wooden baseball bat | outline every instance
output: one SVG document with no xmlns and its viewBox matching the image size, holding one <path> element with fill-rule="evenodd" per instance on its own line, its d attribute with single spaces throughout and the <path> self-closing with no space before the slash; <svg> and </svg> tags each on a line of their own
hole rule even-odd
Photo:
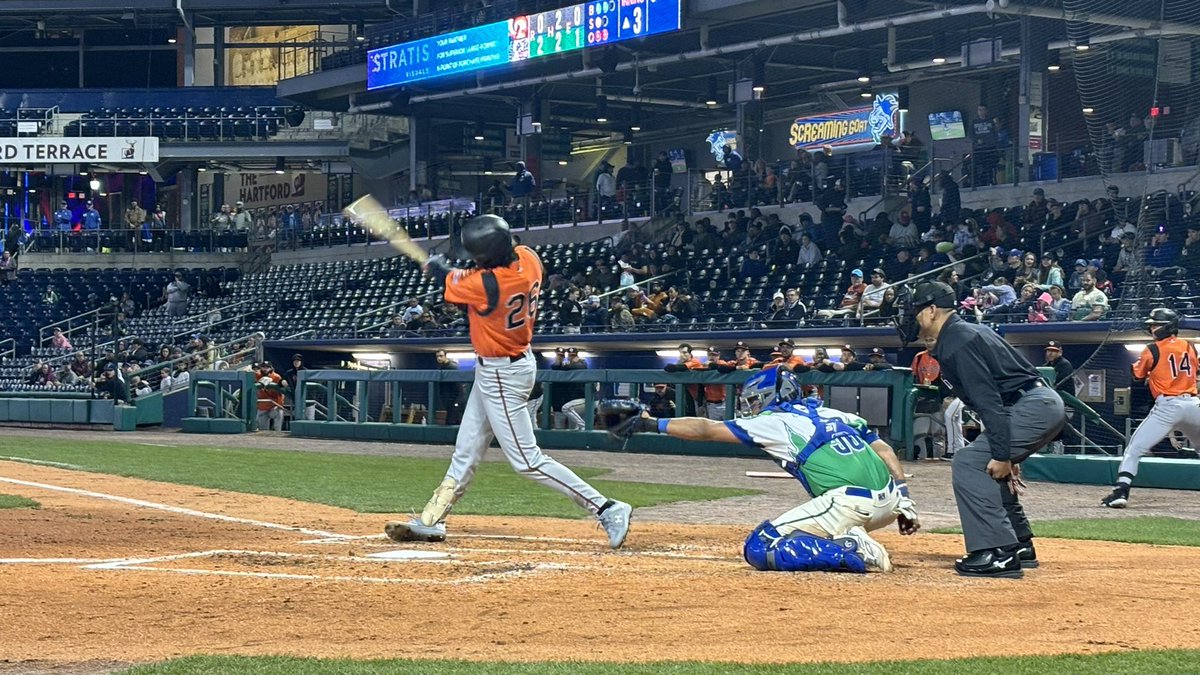
<svg viewBox="0 0 1200 675">
<path fill-rule="evenodd" d="M 368 194 L 353 202 L 343 209 L 343 214 L 348 218 L 364 225 L 372 234 L 385 240 L 398 251 L 422 266 L 427 262 L 429 256 L 427 252 L 411 240 L 406 230 L 389 216 L 386 210 L 374 197 Z"/>
</svg>

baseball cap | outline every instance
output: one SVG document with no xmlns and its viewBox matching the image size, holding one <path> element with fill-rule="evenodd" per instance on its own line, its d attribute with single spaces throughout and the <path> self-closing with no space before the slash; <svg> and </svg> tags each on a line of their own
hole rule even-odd
<svg viewBox="0 0 1200 675">
<path fill-rule="evenodd" d="M 1040 188 L 1035 188 L 1033 191 L 1033 195 L 1036 196 L 1044 196 L 1045 194 L 1044 189 Z"/>
<path fill-rule="evenodd" d="M 854 348 L 850 345 L 844 345 L 841 347 L 841 351 L 854 353 Z"/>
<path fill-rule="evenodd" d="M 565 354 L 566 350 L 562 347 L 556 347 L 555 349 L 555 353 L 558 354 Z"/>
<path fill-rule="evenodd" d="M 1054 260 L 1055 256 L 1053 252 L 1049 251 L 1044 251 L 1041 256 L 1042 259 Z"/>
<path fill-rule="evenodd" d="M 878 275 L 886 279 L 886 273 L 881 267 L 877 267 L 872 270 L 872 275 Z"/>
<path fill-rule="evenodd" d="M 292 360 L 303 360 L 303 356 L 299 353 L 295 353 L 292 357 Z"/>
<path fill-rule="evenodd" d="M 772 299 L 782 299 L 785 297 L 782 291 L 777 291 L 773 294 Z"/>
<path fill-rule="evenodd" d="M 738 341 L 735 345 L 734 350 L 748 350 L 751 348 L 743 341 Z"/>
<path fill-rule="evenodd" d="M 857 268 L 856 268 L 852 270 L 851 274 L 853 277 L 857 277 L 861 279 L 863 277 L 863 273 L 861 269 Z"/>
<path fill-rule="evenodd" d="M 570 347 L 565 351 L 569 355 L 577 355 L 579 350 L 575 347 Z"/>
<path fill-rule="evenodd" d="M 1103 267 L 1103 259 L 1093 259 L 1089 261 L 1088 265 L 1092 267 L 1099 269 Z"/>
<path fill-rule="evenodd" d="M 1086 267 L 1088 263 L 1089 262 L 1085 259 L 1076 259 L 1074 265 L 1077 266 L 1082 266 Z"/>
<path fill-rule="evenodd" d="M 720 354 L 720 348 L 715 346 L 712 346 L 708 347 L 707 352 L 710 354 L 716 353 Z"/>
<path fill-rule="evenodd" d="M 870 356 L 874 356 L 885 357 L 885 353 L 883 349 L 878 347 L 873 347 L 870 353 Z"/>
<path fill-rule="evenodd" d="M 1045 349 L 1049 351 L 1056 351 L 1061 352 L 1062 350 L 1061 343 L 1057 341 L 1049 341 L 1046 346 Z"/>
<path fill-rule="evenodd" d="M 786 338 L 778 341 L 778 346 L 783 347 L 785 346 L 795 348 L 795 343 L 791 340 Z"/>
<path fill-rule="evenodd" d="M 1008 257 L 1021 257 L 1024 253 L 1019 249 L 1014 248 L 1008 251 Z"/>
</svg>

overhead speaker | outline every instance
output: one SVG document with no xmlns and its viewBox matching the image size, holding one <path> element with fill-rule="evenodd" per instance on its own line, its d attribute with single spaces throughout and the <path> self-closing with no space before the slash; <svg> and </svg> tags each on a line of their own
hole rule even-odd
<svg viewBox="0 0 1200 675">
<path fill-rule="evenodd" d="M 306 114 L 303 108 L 298 107 L 294 107 L 285 112 L 284 117 L 285 122 L 291 127 L 297 127 L 301 125 L 305 119 Z"/>
</svg>

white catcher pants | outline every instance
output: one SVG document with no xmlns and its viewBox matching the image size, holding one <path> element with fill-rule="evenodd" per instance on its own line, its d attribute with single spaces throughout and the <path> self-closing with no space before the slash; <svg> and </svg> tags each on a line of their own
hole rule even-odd
<svg viewBox="0 0 1200 675">
<path fill-rule="evenodd" d="M 781 535 L 786 536 L 796 531 L 802 531 L 819 537 L 832 538 L 843 536 L 853 527 L 861 527 L 870 531 L 889 525 L 896 520 L 896 508 L 901 497 L 900 492 L 891 481 L 884 490 L 869 491 L 864 488 L 844 487 L 831 490 L 771 520 Z"/>
<path fill-rule="evenodd" d="M 962 420 L 964 405 L 959 398 L 949 398 L 944 410 L 944 422 L 946 430 L 946 454 L 952 454 L 961 451 L 965 445 L 965 440 L 963 432 L 963 420 Z"/>
<path fill-rule="evenodd" d="M 514 470 L 523 475 L 560 492 L 595 515 L 607 499 L 572 471 L 544 454 L 537 443 L 527 405 L 535 380 L 536 366 L 532 353 L 527 352 L 525 358 L 512 362 L 507 357 L 483 359 L 475 368 L 475 382 L 464 408 L 453 455 L 446 476 L 457 481 L 456 496 L 461 497 L 466 491 L 478 466 L 493 438 L 497 439 L 501 448 Z"/>
<path fill-rule="evenodd" d="M 1136 476 L 1139 460 L 1172 431 L 1177 430 L 1183 433 L 1193 444 L 1200 439 L 1200 399 L 1194 396 L 1159 396 L 1148 415 L 1137 428 L 1132 435 L 1119 468 L 1119 474 L 1127 474 L 1131 477 Z"/>
</svg>

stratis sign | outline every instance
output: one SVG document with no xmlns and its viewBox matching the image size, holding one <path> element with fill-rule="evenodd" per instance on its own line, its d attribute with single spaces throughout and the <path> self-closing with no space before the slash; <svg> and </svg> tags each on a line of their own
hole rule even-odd
<svg viewBox="0 0 1200 675">
<path fill-rule="evenodd" d="M 159 139 L 155 137 L 70 138 L 39 137 L 35 138 L 0 138 L 0 164 L 75 163 L 140 163 L 157 162 L 159 158 Z"/>
</svg>

